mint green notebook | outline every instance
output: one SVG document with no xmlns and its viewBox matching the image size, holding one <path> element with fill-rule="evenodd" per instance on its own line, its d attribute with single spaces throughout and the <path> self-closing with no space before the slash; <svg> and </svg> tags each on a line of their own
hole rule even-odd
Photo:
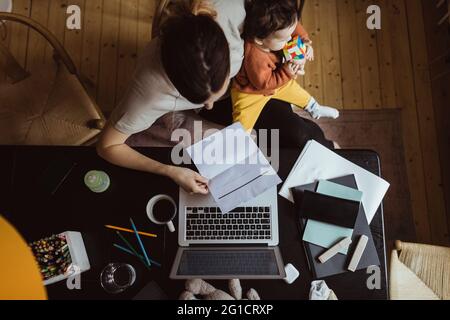
<svg viewBox="0 0 450 320">
<path fill-rule="evenodd" d="M 338 226 L 309 219 L 304 231 L 303 240 L 325 248 L 329 248 L 344 238 L 352 236 L 353 229 Z M 318 184 L 316 192 L 326 195 L 338 198 L 360 202 L 363 194 L 361 191 L 344 186 L 325 180 L 320 180 Z M 346 255 L 348 251 L 348 247 L 339 252 Z"/>
</svg>

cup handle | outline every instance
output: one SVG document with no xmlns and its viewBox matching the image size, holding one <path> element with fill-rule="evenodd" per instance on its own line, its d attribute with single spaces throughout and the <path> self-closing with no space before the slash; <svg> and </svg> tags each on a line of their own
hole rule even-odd
<svg viewBox="0 0 450 320">
<path fill-rule="evenodd" d="M 168 228 L 171 233 L 175 232 L 175 228 L 173 222 L 171 221 L 170 220 L 167 224 L 167 226 Z"/>
</svg>

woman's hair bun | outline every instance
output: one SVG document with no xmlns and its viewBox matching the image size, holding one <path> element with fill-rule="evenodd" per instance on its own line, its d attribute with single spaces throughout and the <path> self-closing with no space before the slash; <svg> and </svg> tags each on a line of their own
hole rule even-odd
<svg viewBox="0 0 450 320">
<path fill-rule="evenodd" d="M 191 9 L 191 13 L 196 16 L 208 16 L 213 18 L 217 18 L 217 13 L 212 4 L 207 0 L 190 0 L 191 4 L 190 5 Z"/>
<path fill-rule="evenodd" d="M 205 16 L 214 19 L 217 17 L 217 13 L 210 1 L 206 0 L 182 0 L 172 3 L 166 10 L 167 15 L 169 18 L 174 17 Z"/>
</svg>

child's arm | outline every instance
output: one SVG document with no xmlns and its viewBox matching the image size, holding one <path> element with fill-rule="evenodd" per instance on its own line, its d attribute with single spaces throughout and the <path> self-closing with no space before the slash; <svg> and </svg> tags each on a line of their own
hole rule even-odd
<svg viewBox="0 0 450 320">
<path fill-rule="evenodd" d="M 292 33 L 292 37 L 299 36 L 305 44 L 310 43 L 311 41 L 309 37 L 309 35 L 305 29 L 300 22 L 299 22 L 293 34 Z"/>
<path fill-rule="evenodd" d="M 254 49 L 252 53 L 245 58 L 244 65 L 249 81 L 255 88 L 262 91 L 269 90 L 274 90 L 280 88 L 295 77 L 295 72 L 293 73 L 288 64 L 283 65 L 282 67 L 276 68 L 274 64 L 267 55 L 267 54 L 258 49 Z"/>
</svg>

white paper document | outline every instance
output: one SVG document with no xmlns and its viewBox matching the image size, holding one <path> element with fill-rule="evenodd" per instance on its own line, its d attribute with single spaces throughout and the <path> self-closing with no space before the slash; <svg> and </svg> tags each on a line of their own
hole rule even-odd
<svg viewBox="0 0 450 320">
<path fill-rule="evenodd" d="M 211 194 L 215 200 L 222 213 L 226 213 L 256 197 L 271 188 L 282 182 L 269 162 L 251 137 L 243 128 L 241 124 L 237 123 L 229 127 L 208 137 L 186 149 L 187 152 L 198 169 L 200 174 L 209 180 L 209 189 Z"/>
<path fill-rule="evenodd" d="M 354 175 L 359 189 L 363 193 L 362 202 L 366 213 L 367 219 L 370 224 L 384 197 L 390 185 L 389 183 L 377 176 L 347 160 L 315 141 L 311 140 L 306 145 L 278 194 L 294 203 L 292 194 L 290 188 L 312 183 L 318 180 L 327 180 L 341 177 L 349 175 Z"/>
</svg>

